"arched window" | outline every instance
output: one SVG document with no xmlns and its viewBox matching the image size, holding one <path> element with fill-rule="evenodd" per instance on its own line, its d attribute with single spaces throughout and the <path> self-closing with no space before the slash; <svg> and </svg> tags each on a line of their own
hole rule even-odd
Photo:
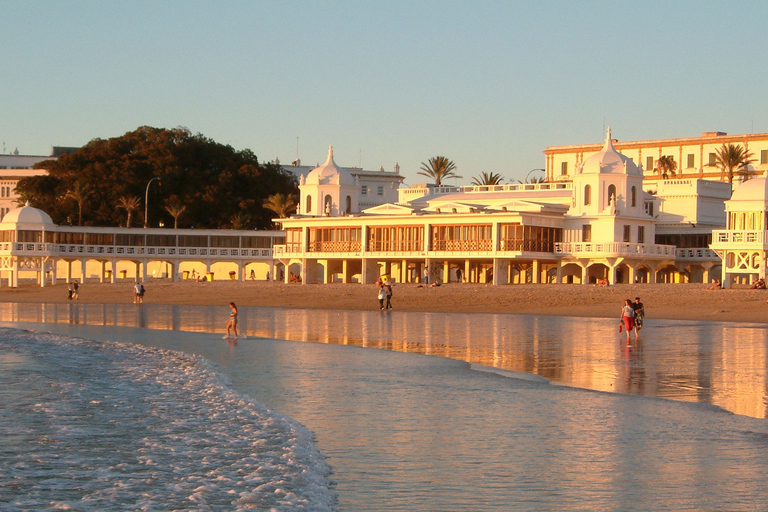
<svg viewBox="0 0 768 512">
<path fill-rule="evenodd" d="M 351 196 L 346 196 L 346 212 L 347 214 L 351 214 L 352 207 L 352 203 Z"/>
<path fill-rule="evenodd" d="M 591 186 L 587 184 L 584 188 L 584 205 L 590 205 L 591 203 Z"/>
<path fill-rule="evenodd" d="M 324 213 L 327 215 L 331 215 L 332 211 L 332 198 L 329 194 L 325 196 L 324 205 Z"/>
<path fill-rule="evenodd" d="M 306 206 L 305 213 L 309 214 L 311 213 L 312 205 L 312 200 L 311 195 L 307 195 L 306 200 Z"/>
<path fill-rule="evenodd" d="M 609 204 L 611 204 L 615 206 L 616 196 L 616 189 L 615 185 L 610 185 L 608 188 L 608 198 Z"/>
<path fill-rule="evenodd" d="M 636 188 L 634 185 L 631 189 L 631 206 L 634 207 L 636 206 Z"/>
</svg>

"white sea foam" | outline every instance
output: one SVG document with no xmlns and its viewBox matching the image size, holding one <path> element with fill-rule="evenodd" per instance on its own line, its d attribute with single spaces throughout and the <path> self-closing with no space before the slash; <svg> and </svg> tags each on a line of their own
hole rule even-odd
<svg viewBox="0 0 768 512">
<path fill-rule="evenodd" d="M 104 343 L 0 328 L 0 453 L 4 464 L 0 465 L 0 502 L 3 510 L 239 510 L 318 511 L 335 510 L 337 499 L 329 478 L 330 468 L 314 446 L 312 434 L 305 427 L 232 390 L 229 384 L 206 359 L 177 352 L 119 343 Z"/>
</svg>

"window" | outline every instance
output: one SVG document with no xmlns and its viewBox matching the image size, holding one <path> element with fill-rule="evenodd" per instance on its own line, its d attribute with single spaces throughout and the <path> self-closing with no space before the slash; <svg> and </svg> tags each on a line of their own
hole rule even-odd
<svg viewBox="0 0 768 512">
<path fill-rule="evenodd" d="M 332 207 L 333 203 L 332 198 L 329 194 L 325 196 L 324 205 L 324 213 L 329 216 L 332 212 Z"/>
<path fill-rule="evenodd" d="M 687 168 L 693 168 L 695 159 L 694 158 L 694 154 L 688 154 L 687 157 Z"/>
<path fill-rule="evenodd" d="M 346 206 L 345 210 L 347 214 L 351 214 L 352 212 L 352 207 L 351 196 L 346 196 Z"/>
<path fill-rule="evenodd" d="M 716 154 L 714 153 L 709 153 L 708 158 L 708 165 L 711 166 L 715 166 L 716 164 Z"/>
<path fill-rule="evenodd" d="M 307 195 L 306 200 L 306 204 L 305 213 L 309 214 L 310 212 L 311 214 L 312 204 L 312 199 L 310 195 Z"/>
<path fill-rule="evenodd" d="M 583 225 L 582 228 L 582 242 L 591 242 L 591 225 Z"/>
<path fill-rule="evenodd" d="M 585 185 L 584 190 L 584 205 L 586 206 L 591 204 L 591 186 L 589 185 Z"/>
<path fill-rule="evenodd" d="M 608 196 L 609 204 L 616 206 L 616 186 L 612 184 L 608 186 Z"/>
<path fill-rule="evenodd" d="M 638 226 L 637 238 L 637 242 L 641 244 L 645 243 L 645 227 L 643 226 Z"/>
<path fill-rule="evenodd" d="M 768 164 L 768 150 L 761 150 L 760 157 L 760 163 L 763 164 Z"/>
<path fill-rule="evenodd" d="M 647 158 L 646 156 L 646 170 L 652 170 L 654 167 L 654 160 L 652 156 L 648 156 Z"/>
<path fill-rule="evenodd" d="M 378 186 L 377 189 L 377 195 L 379 196 L 383 196 L 384 194 L 384 187 L 382 186 Z"/>
<path fill-rule="evenodd" d="M 364 184 L 361 188 L 361 194 L 363 195 L 367 195 L 368 193 L 368 187 L 365 185 Z"/>
<path fill-rule="evenodd" d="M 563 176 L 568 174 L 568 163 L 566 162 L 562 162 L 561 165 L 561 175 L 563 175 Z"/>
<path fill-rule="evenodd" d="M 631 191 L 631 205 L 632 207 L 636 207 L 636 187 L 634 186 L 632 186 Z"/>
<path fill-rule="evenodd" d="M 623 228 L 623 241 L 626 242 L 630 242 L 631 230 L 631 226 L 629 225 L 624 225 Z"/>
</svg>

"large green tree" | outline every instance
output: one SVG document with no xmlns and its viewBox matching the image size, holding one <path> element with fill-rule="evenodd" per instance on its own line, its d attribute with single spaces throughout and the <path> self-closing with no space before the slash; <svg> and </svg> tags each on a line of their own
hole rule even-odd
<svg viewBox="0 0 768 512">
<path fill-rule="evenodd" d="M 163 129 L 144 126 L 117 138 L 95 139 L 74 153 L 63 155 L 57 159 L 42 162 L 37 166 L 48 171 L 47 175 L 20 179 L 16 190 L 34 206 L 45 210 L 56 223 L 63 224 L 67 218 L 76 219 L 84 225 L 118 226 L 126 222 L 120 198 L 135 196 L 143 200 L 148 181 L 155 177 L 161 178 L 161 184 L 153 183 L 149 194 L 148 216 L 154 226 L 162 220 L 168 225 L 174 218 L 165 207 L 173 197 L 186 208 L 179 227 L 222 228 L 232 227 L 231 219 L 239 214 L 239 225 L 248 228 L 269 228 L 274 213 L 262 206 L 266 198 L 277 193 L 294 194 L 298 191 L 295 176 L 277 165 L 260 163 L 250 150 L 235 150 L 230 146 L 217 143 L 199 134 L 192 135 L 186 128 Z M 79 202 L 72 193 L 79 187 L 88 192 Z"/>
<path fill-rule="evenodd" d="M 463 178 L 455 174 L 456 166 L 454 162 L 443 156 L 437 156 L 429 159 L 426 163 L 422 162 L 422 166 L 418 174 L 428 177 L 434 180 L 435 185 L 440 186 L 443 180 L 450 178 Z"/>
</svg>

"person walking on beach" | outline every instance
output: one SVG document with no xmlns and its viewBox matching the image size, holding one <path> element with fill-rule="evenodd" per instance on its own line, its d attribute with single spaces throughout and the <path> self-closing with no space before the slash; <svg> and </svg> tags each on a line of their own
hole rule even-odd
<svg viewBox="0 0 768 512">
<path fill-rule="evenodd" d="M 380 310 L 384 310 L 385 308 L 384 304 L 384 300 L 386 296 L 386 291 L 383 285 L 378 287 L 378 293 L 377 297 L 380 305 Z"/>
<path fill-rule="evenodd" d="M 462 277 L 462 270 L 461 268 L 457 268 L 456 273 L 457 281 L 458 283 L 462 283 L 463 282 Z"/>
<path fill-rule="evenodd" d="M 635 335 L 637 336 L 639 332 L 642 328 L 645 314 L 644 310 L 644 306 L 639 297 L 635 297 L 635 301 L 632 305 L 634 310 Z"/>
<path fill-rule="evenodd" d="M 626 339 L 628 343 L 630 340 L 630 331 L 635 330 L 635 335 L 635 339 L 637 339 L 637 332 L 635 329 L 634 316 L 635 315 L 634 310 L 631 299 L 626 299 L 621 311 L 620 323 L 619 328 L 620 333 L 623 327 L 626 331 Z"/>
<path fill-rule="evenodd" d="M 386 310 L 393 309 L 393 308 L 391 304 L 391 300 L 393 293 L 391 284 L 385 284 L 384 288 L 386 295 Z"/>
<path fill-rule="evenodd" d="M 73 288 L 72 299 L 78 300 L 79 298 L 79 286 L 78 281 L 75 280 L 73 283 Z"/>
<path fill-rule="evenodd" d="M 72 300 L 73 298 L 74 290 L 72 282 L 71 281 L 68 285 L 68 300 Z"/>
<path fill-rule="evenodd" d="M 134 287 L 134 298 L 133 302 L 135 303 L 139 303 L 141 298 L 141 284 L 137 281 Z"/>
<path fill-rule="evenodd" d="M 237 329 L 238 318 L 238 313 L 237 308 L 234 302 L 230 302 L 229 305 L 231 309 L 230 315 L 226 325 L 226 336 L 222 339 L 230 339 L 233 332 L 234 338 L 236 340 L 238 336 Z"/>
</svg>

